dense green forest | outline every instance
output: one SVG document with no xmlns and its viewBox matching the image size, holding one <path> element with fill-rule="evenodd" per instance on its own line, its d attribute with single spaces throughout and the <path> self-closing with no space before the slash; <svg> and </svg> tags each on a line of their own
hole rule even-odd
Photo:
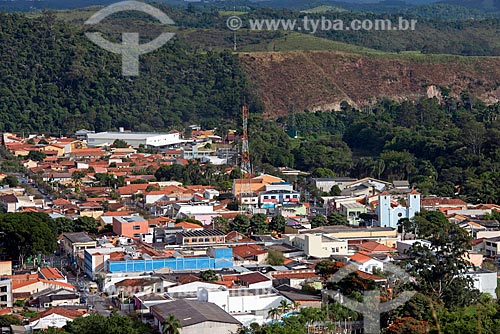
<svg viewBox="0 0 500 334">
<path fill-rule="evenodd" d="M 0 78 L 0 131 L 59 133 L 67 134 L 81 128 L 104 130 L 122 127 L 139 131 L 147 131 L 180 127 L 187 123 L 198 122 L 205 126 L 210 127 L 220 124 L 220 120 L 234 120 L 239 113 L 241 101 L 245 100 L 252 104 L 252 97 L 248 94 L 246 82 L 237 60 L 230 52 L 195 52 L 178 40 L 169 43 L 153 53 L 141 57 L 141 76 L 130 78 L 121 76 L 121 60 L 119 56 L 103 50 L 93 44 L 84 36 L 82 31 L 55 19 L 52 14 L 46 13 L 38 18 L 30 19 L 20 15 L 0 14 Z"/>
</svg>

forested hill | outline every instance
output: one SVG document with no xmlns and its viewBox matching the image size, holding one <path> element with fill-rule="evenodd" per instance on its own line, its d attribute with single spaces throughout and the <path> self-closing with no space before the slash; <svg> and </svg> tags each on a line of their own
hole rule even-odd
<svg viewBox="0 0 500 334">
<path fill-rule="evenodd" d="M 467 54 L 470 50 L 480 54 L 500 54 L 500 50 L 492 36 L 500 24 L 500 20 L 483 21 L 452 29 L 452 22 L 440 29 L 449 32 L 440 38 L 424 38 L 429 30 L 423 29 L 412 35 L 398 35 L 388 39 L 382 35 L 352 36 L 348 34 L 317 37 L 310 34 L 274 32 L 249 32 L 244 29 L 238 32 L 239 55 L 228 51 L 233 42 L 232 32 L 224 28 L 225 17 L 221 13 L 162 8 L 174 18 L 176 38 L 155 52 L 140 57 L 140 76 L 129 78 L 121 75 L 121 57 L 103 50 L 85 38 L 83 23 L 96 9 L 74 12 L 46 12 L 36 15 L 0 14 L 0 131 L 70 134 L 82 127 L 99 131 L 122 127 L 138 131 L 167 130 L 197 123 L 205 127 L 221 126 L 221 121 L 239 125 L 240 108 L 243 101 L 250 106 L 252 113 L 265 111 L 267 116 L 281 116 L 293 106 L 295 110 L 314 109 L 332 109 L 345 100 L 357 107 L 386 97 L 398 100 L 417 99 L 428 94 L 428 88 L 432 87 L 430 96 L 438 96 L 440 91 L 447 90 L 451 96 L 457 97 L 467 91 L 489 103 L 500 101 L 500 58 L 463 57 L 427 55 L 416 52 L 386 53 L 395 49 L 412 50 L 426 40 L 426 50 L 440 50 L 445 39 L 448 52 Z M 111 31 L 112 35 L 138 22 L 142 37 L 146 31 L 156 38 L 157 33 L 146 27 L 143 18 L 129 17 L 108 24 L 116 29 Z M 261 14 L 268 18 L 280 13 L 268 10 L 248 13 L 246 18 Z M 377 51 L 332 40 L 351 41 L 370 47 L 376 43 Z M 454 43 L 460 36 L 468 36 L 464 44 Z M 285 15 L 300 15 L 294 11 Z M 346 19 L 356 17 L 349 13 Z M 426 27 L 439 27 L 429 23 Z"/>
<path fill-rule="evenodd" d="M 197 122 L 209 127 L 220 124 L 221 120 L 234 120 L 239 114 L 242 100 L 252 101 L 245 91 L 245 80 L 235 57 L 229 52 L 194 52 L 177 40 L 169 43 L 153 53 L 141 57 L 141 76 L 130 78 L 121 75 L 121 57 L 98 48 L 90 42 L 81 31 L 67 24 L 58 21 L 49 13 L 34 18 L 0 13 L 0 131 L 59 133 L 66 134 L 81 128 L 104 130 L 120 127 L 142 131 L 166 129 L 192 122 Z"/>
</svg>

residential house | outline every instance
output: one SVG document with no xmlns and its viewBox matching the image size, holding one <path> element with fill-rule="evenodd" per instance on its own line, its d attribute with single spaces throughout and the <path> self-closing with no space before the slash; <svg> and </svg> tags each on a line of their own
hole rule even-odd
<svg viewBox="0 0 500 334">
<path fill-rule="evenodd" d="M 360 251 L 373 254 L 382 253 L 382 254 L 395 252 L 397 250 L 394 248 L 392 248 L 374 241 L 366 241 L 368 242 L 363 242 L 360 244 L 356 245 L 357 250 Z"/>
<path fill-rule="evenodd" d="M 233 251 L 234 260 L 235 264 L 239 265 L 246 264 L 263 264 L 266 262 L 268 253 L 262 246 L 254 244 L 249 244 L 245 245 L 236 246 L 232 247 Z"/>
<path fill-rule="evenodd" d="M 498 237 L 488 238 L 484 239 L 484 249 L 485 253 L 487 256 L 491 256 L 493 257 L 499 254 L 500 254 L 500 236 Z"/>
<path fill-rule="evenodd" d="M 266 276 L 259 272 L 253 272 L 251 273 L 244 273 L 237 276 L 236 280 L 240 285 L 250 289 L 268 289 L 272 288 L 272 279 Z"/>
<path fill-rule="evenodd" d="M 361 252 L 359 252 L 347 258 L 347 263 L 355 266 L 357 270 L 368 273 L 373 273 L 373 270 L 376 269 L 383 270 L 383 261 L 377 259 Z"/>
<path fill-rule="evenodd" d="M 312 182 L 315 187 L 323 192 L 325 192 L 329 193 L 334 186 L 338 186 L 339 187 L 341 191 L 345 189 L 347 185 L 351 184 L 357 180 L 353 178 L 343 177 L 336 177 L 334 178 L 314 178 L 313 177 Z"/>
<path fill-rule="evenodd" d="M 159 293 L 163 293 L 163 283 L 161 279 L 155 278 L 129 278 L 120 281 L 114 284 L 118 293 L 122 292 L 124 296 L 132 296 L 146 294 Z"/>
<path fill-rule="evenodd" d="M 372 189 L 365 195 L 374 195 L 383 191 L 392 188 L 392 183 L 380 180 L 373 178 L 367 177 L 362 179 L 356 180 L 350 183 L 345 184 L 345 188 L 343 192 L 355 191 L 353 190 L 360 186 Z"/>
<path fill-rule="evenodd" d="M 69 322 L 73 321 L 76 318 L 89 315 L 81 311 L 58 307 L 55 307 L 42 312 L 35 317 L 30 319 L 28 325 L 25 326 L 31 331 L 42 330 L 46 330 L 50 327 L 57 328 L 61 328 L 65 326 Z"/>
<path fill-rule="evenodd" d="M 56 281 L 63 282 L 67 282 L 67 280 L 65 276 L 59 271 L 59 269 L 51 267 L 46 267 L 44 268 L 39 268 L 38 273 L 39 277 L 46 280 Z"/>
<path fill-rule="evenodd" d="M 321 308 L 322 304 L 322 296 L 319 294 L 303 291 L 301 289 L 297 289 L 287 285 L 282 285 L 276 288 L 279 292 L 282 295 L 292 302 L 292 303 L 299 304 L 303 307 Z"/>
<path fill-rule="evenodd" d="M 397 246 L 396 246 L 398 254 L 404 254 L 408 252 L 412 247 L 413 245 L 418 244 L 425 247 L 431 247 L 431 242 L 430 242 L 426 240 L 416 239 L 418 240 L 403 240 L 397 241 Z"/>
<path fill-rule="evenodd" d="M 421 199 L 421 205 L 422 209 L 429 210 L 429 211 L 438 210 L 442 208 L 451 208 L 457 210 L 466 210 L 468 205 L 463 200 L 454 198 L 431 197 Z"/>
<path fill-rule="evenodd" d="M 34 207 L 43 208 L 43 200 L 35 201 L 34 196 L 25 196 L 10 194 L 0 196 L 0 203 L 7 213 L 16 212 L 23 208 L 36 208 Z"/>
<path fill-rule="evenodd" d="M 80 296 L 76 292 L 64 289 L 59 289 L 54 291 L 48 291 L 38 295 L 33 301 L 30 301 L 30 305 L 35 306 L 42 308 L 48 308 L 67 305 L 76 305 L 80 304 Z"/>
<path fill-rule="evenodd" d="M 276 286 L 287 285 L 293 288 L 300 289 L 309 281 L 313 281 L 320 278 L 317 274 L 314 269 L 304 269 L 300 270 L 293 270 L 273 271 L 268 274 L 273 278 L 273 285 Z"/>
<path fill-rule="evenodd" d="M 360 203 L 355 202 L 353 203 L 344 203 L 340 205 L 340 213 L 347 217 L 348 222 L 352 225 L 359 224 L 360 219 L 360 215 L 367 212 L 366 206 Z"/>
<path fill-rule="evenodd" d="M 497 299 L 496 291 L 498 282 L 497 272 L 492 272 L 487 270 L 479 269 L 481 270 L 470 271 L 466 273 L 466 277 L 472 278 L 475 290 L 476 288 L 481 293 L 486 293 L 490 295 L 493 299 Z"/>
<path fill-rule="evenodd" d="M 258 207 L 259 203 L 259 196 L 257 193 L 253 192 L 248 192 L 250 193 L 240 193 L 239 195 L 239 199 L 241 203 L 243 206 Z"/>
<path fill-rule="evenodd" d="M 173 226 L 176 228 L 181 228 L 186 231 L 203 231 L 204 229 L 203 227 L 197 224 L 188 222 L 187 221 L 184 221 L 177 223 Z"/>
<path fill-rule="evenodd" d="M 104 214 L 104 209 L 101 204 L 91 201 L 87 201 L 89 202 L 82 203 L 78 205 L 80 212 L 80 216 L 92 217 L 93 218 L 97 219 Z"/>
<path fill-rule="evenodd" d="M 151 306 L 151 314 L 153 315 L 155 324 L 161 333 L 163 330 L 163 323 L 171 314 L 181 322 L 181 329 L 179 329 L 179 334 L 230 334 L 235 333 L 241 328 L 241 323 L 221 308 L 215 304 L 207 302 L 202 302 L 183 299 Z"/>
<path fill-rule="evenodd" d="M 12 293 L 14 299 L 26 299 L 41 292 L 49 290 L 57 290 L 62 288 L 68 290 L 73 291 L 75 290 L 74 286 L 68 283 L 56 281 L 47 280 L 38 278 L 36 274 L 34 278 L 29 275 L 24 279 L 20 279 L 16 276 L 10 277 L 13 281 L 12 286 Z"/>
</svg>

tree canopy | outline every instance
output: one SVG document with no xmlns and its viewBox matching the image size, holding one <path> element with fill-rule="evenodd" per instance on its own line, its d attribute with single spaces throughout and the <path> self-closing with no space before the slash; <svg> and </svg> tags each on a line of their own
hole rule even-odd
<svg viewBox="0 0 500 334">
<path fill-rule="evenodd" d="M 37 256 L 40 254 L 50 254 L 56 250 L 57 234 L 58 228 L 56 223 L 47 214 L 43 213 L 30 212 L 28 213 L 12 213 L 0 214 L 0 240 L 6 253 L 14 259 L 18 260 L 22 266 L 26 258 L 30 256 Z"/>
</svg>

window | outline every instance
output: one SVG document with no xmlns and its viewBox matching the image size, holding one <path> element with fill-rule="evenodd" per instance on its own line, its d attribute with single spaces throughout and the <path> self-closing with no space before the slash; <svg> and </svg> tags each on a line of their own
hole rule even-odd
<svg viewBox="0 0 500 334">
<path fill-rule="evenodd" d="M 263 198 L 265 199 L 269 199 L 269 196 L 264 196 Z"/>
<path fill-rule="evenodd" d="M 140 230 L 140 225 L 134 225 L 133 228 L 133 230 Z"/>
<path fill-rule="evenodd" d="M 133 235 L 134 238 L 138 238 L 141 236 L 139 235 L 141 234 L 137 233 Z"/>
</svg>

